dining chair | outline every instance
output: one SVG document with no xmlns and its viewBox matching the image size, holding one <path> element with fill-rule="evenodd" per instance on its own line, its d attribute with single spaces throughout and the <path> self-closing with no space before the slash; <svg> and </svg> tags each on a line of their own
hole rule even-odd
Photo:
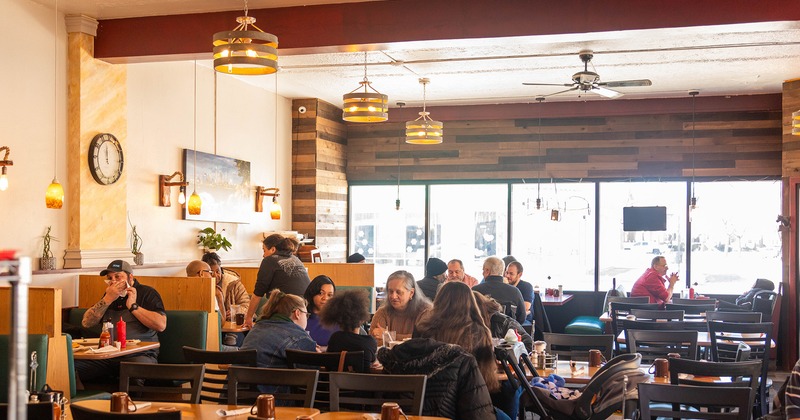
<svg viewBox="0 0 800 420">
<path fill-rule="evenodd" d="M 600 350 L 606 360 L 610 360 L 613 355 L 613 346 L 614 336 L 609 334 L 605 335 L 582 335 L 574 334 L 544 333 L 544 340 L 547 344 L 546 351 L 551 354 L 557 354 L 560 360 L 571 360 L 588 361 L 588 356 L 589 350 L 593 349 Z"/>
<path fill-rule="evenodd" d="M 666 358 L 669 353 L 678 353 L 682 359 L 697 360 L 697 345 L 698 331 L 680 330 L 671 331 L 665 330 L 646 330 L 626 329 L 625 333 L 627 346 L 630 353 L 638 353 L 642 355 L 642 362 L 647 364 L 653 363 L 656 358 Z"/>
<path fill-rule="evenodd" d="M 229 366 L 233 365 L 255 367 L 256 365 L 257 353 L 256 349 L 233 351 L 210 351 L 184 346 L 183 351 L 185 359 L 190 363 L 201 364 L 205 364 L 205 369 L 201 386 L 200 401 L 212 402 L 219 404 L 226 404 L 228 400 L 227 395 L 227 373 Z"/>
<path fill-rule="evenodd" d="M 684 311 L 682 310 L 639 309 L 631 309 L 630 314 L 635 316 L 637 320 L 660 321 L 684 321 Z"/>
<path fill-rule="evenodd" d="M 357 411 L 380 412 L 382 403 L 389 401 L 398 403 L 406 414 L 420 416 L 422 413 L 427 377 L 423 375 L 402 375 L 331 372 L 329 376 L 330 382 L 330 408 L 331 412 L 342 411 Z"/>
<path fill-rule="evenodd" d="M 137 413 L 133 414 L 125 413 L 114 413 L 95 410 L 77 405 L 70 405 L 69 409 L 71 412 L 73 420 L 130 420 L 134 419 L 139 420 L 180 420 L 182 414 L 180 410 L 148 413 Z"/>
<path fill-rule="evenodd" d="M 263 393 L 273 393 L 277 406 L 292 406 L 302 402 L 302 407 L 313 408 L 318 376 L 318 370 L 246 367 L 232 366 L 228 368 L 228 404 L 253 404 L 259 395 Z"/>
<path fill-rule="evenodd" d="M 712 311 L 706 313 L 706 321 L 713 321 L 736 322 L 760 323 L 762 320 L 762 313 L 758 312 L 738 311 L 733 311 L 729 312 L 725 311 Z"/>
<path fill-rule="evenodd" d="M 769 402 L 768 398 L 771 381 L 767 378 L 769 363 L 770 348 L 772 340 L 772 322 L 752 323 L 742 323 L 715 321 L 709 321 L 708 325 L 711 344 L 711 357 L 714 362 L 734 362 L 739 356 L 739 343 L 744 341 L 750 348 L 750 359 L 761 361 L 761 371 L 759 377 L 759 385 L 755 403 L 754 417 L 760 417 L 769 413 Z"/>
<path fill-rule="evenodd" d="M 286 349 L 286 356 L 287 363 L 290 369 L 310 369 L 319 371 L 314 407 L 323 410 L 328 410 L 330 406 L 329 373 L 338 371 L 353 372 L 365 372 L 367 367 L 364 366 L 363 351 L 341 352 L 322 352 L 322 353 L 292 349 Z"/>
<path fill-rule="evenodd" d="M 638 394 L 640 409 L 640 418 L 644 419 L 657 418 L 687 418 L 746 420 L 750 418 L 750 412 L 748 402 L 750 390 L 746 388 L 735 387 L 692 386 L 640 383 L 638 387 Z M 724 410 L 719 412 L 707 411 L 699 412 L 694 409 L 696 407 L 709 408 L 724 408 L 731 409 L 731 411 Z"/>
<path fill-rule="evenodd" d="M 715 303 L 693 304 L 682 304 L 668 303 L 664 306 L 666 310 L 683 310 L 686 316 L 693 315 L 698 316 L 715 310 Z"/>
<path fill-rule="evenodd" d="M 653 310 L 658 309 L 658 304 L 654 303 L 638 303 L 616 302 L 609 302 L 609 314 L 611 318 L 611 326 L 614 337 L 617 337 L 623 329 L 622 323 L 630 313 L 631 309 L 649 309 Z M 625 353 L 624 347 L 614 339 L 615 347 L 615 354 Z"/>
<path fill-rule="evenodd" d="M 201 364 L 160 364 L 120 362 L 120 375 L 119 390 L 128 394 L 139 395 L 138 393 L 147 393 L 147 399 L 154 401 L 180 401 L 188 398 L 189 403 L 199 403 L 201 386 L 205 367 Z M 182 387 L 187 381 L 191 387 L 188 388 Z"/>
<path fill-rule="evenodd" d="M 681 358 L 672 358 L 669 362 L 670 383 L 674 385 L 701 386 L 743 387 L 750 390 L 750 394 L 747 407 L 753 407 L 761 368 L 760 362 L 755 360 L 740 362 L 715 362 L 688 360 Z M 730 381 L 718 382 L 703 380 L 703 377 L 709 377 L 730 378 Z"/>
</svg>

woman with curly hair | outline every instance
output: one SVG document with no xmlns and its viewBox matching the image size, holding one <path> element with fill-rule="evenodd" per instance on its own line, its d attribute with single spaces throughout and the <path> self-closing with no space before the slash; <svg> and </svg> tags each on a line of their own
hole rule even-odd
<svg viewBox="0 0 800 420">
<path fill-rule="evenodd" d="M 346 290 L 334 296 L 324 307 L 320 315 L 320 320 L 324 325 L 335 326 L 341 329 L 330 336 L 327 351 L 331 352 L 350 351 L 364 351 L 364 371 L 368 371 L 369 366 L 375 361 L 377 349 L 377 342 L 371 335 L 359 335 L 361 325 L 370 319 L 368 291 L 362 289 Z"/>
<path fill-rule="evenodd" d="M 325 275 L 319 275 L 313 279 L 305 291 L 304 296 L 308 304 L 307 308 L 309 315 L 308 321 L 306 329 L 313 340 L 320 346 L 328 346 L 329 339 L 333 333 L 339 330 L 338 323 L 331 323 L 331 327 L 320 323 L 320 313 L 322 310 L 334 296 L 335 290 L 335 285 L 331 278 Z"/>
<path fill-rule="evenodd" d="M 374 315 L 371 323 L 370 334 L 378 340 L 382 340 L 383 331 L 394 331 L 396 335 L 395 340 L 401 340 L 411 337 L 416 323 L 420 316 L 430 309 L 432 303 L 421 293 L 417 293 L 416 283 L 412 274 L 402 269 L 393 273 L 388 277 L 386 285 L 386 298 L 381 306 Z"/>
<path fill-rule="evenodd" d="M 272 234 L 265 238 L 262 244 L 263 258 L 259 268 L 253 294 L 245 318 L 245 327 L 251 327 L 253 323 L 253 317 L 264 295 L 277 289 L 289 294 L 302 295 L 308 286 L 310 281 L 307 271 L 302 263 L 294 254 L 300 244 L 295 239 L 285 237 L 279 234 Z"/>
<path fill-rule="evenodd" d="M 424 315 L 416 325 L 415 337 L 430 338 L 447 343 L 459 345 L 474 356 L 478 363 L 479 368 L 490 393 L 498 391 L 500 386 L 497 377 L 497 369 L 491 337 L 491 333 L 484 323 L 481 313 L 470 288 L 466 284 L 459 282 L 447 282 L 442 285 L 437 294 L 433 304 L 433 309 Z"/>
<path fill-rule="evenodd" d="M 305 330 L 307 320 L 306 301 L 299 296 L 284 293 L 277 289 L 272 291 L 268 300 L 264 306 L 261 317 L 244 339 L 241 349 L 257 349 L 257 367 L 266 367 L 288 368 L 286 357 L 286 349 L 295 349 L 309 351 L 316 351 L 316 344 L 309 336 Z"/>
</svg>

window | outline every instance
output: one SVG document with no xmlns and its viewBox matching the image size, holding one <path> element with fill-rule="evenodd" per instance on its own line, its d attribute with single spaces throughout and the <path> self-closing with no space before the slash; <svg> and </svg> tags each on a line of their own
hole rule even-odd
<svg viewBox="0 0 800 420">
<path fill-rule="evenodd" d="M 564 183 L 552 184 L 548 183 L 539 185 L 533 184 L 514 184 L 512 190 L 512 255 L 523 264 L 524 271 L 523 280 L 541 288 L 554 288 L 561 284 L 567 290 L 594 290 L 594 243 L 595 221 L 594 215 L 595 191 L 595 183 Z M 541 189 L 538 196 L 542 199 L 541 209 L 536 209 L 537 188 Z M 558 216 L 552 221 L 553 210 L 558 211 Z"/>
<path fill-rule="evenodd" d="M 692 214 L 692 238 L 691 283 L 697 283 L 697 291 L 702 294 L 723 292 L 737 295 L 749 290 L 757 278 L 767 278 L 777 284 L 782 280 L 781 235 L 777 228 L 776 215 L 781 214 L 781 182 L 773 181 L 695 183 L 695 191 L 698 207 Z"/>
<path fill-rule="evenodd" d="M 350 193 L 349 254 L 358 252 L 365 256 L 366 262 L 375 264 L 375 287 L 384 287 L 389 274 L 398 270 L 407 270 L 416 276 L 424 272 L 425 234 L 424 230 L 425 186 L 400 186 L 401 209 L 396 211 L 395 204 L 398 192 L 397 186 L 385 186 L 351 186 Z"/>
<path fill-rule="evenodd" d="M 683 288 L 686 280 L 685 269 L 686 198 L 687 184 L 683 182 L 616 182 L 618 183 L 600 183 L 599 236 L 599 290 L 604 291 L 612 288 L 612 279 L 616 278 L 617 285 L 623 285 L 626 292 L 630 292 L 634 283 L 651 264 L 652 259 L 657 256 L 665 256 L 669 268 L 667 274 L 677 272 L 680 279 L 674 290 Z M 623 231 L 623 207 L 637 207 L 654 206 L 665 206 L 667 211 L 667 231 L 639 231 L 627 232 Z"/>
<path fill-rule="evenodd" d="M 446 262 L 452 259 L 459 259 L 463 261 L 466 273 L 478 279 L 482 278 L 482 263 L 488 256 L 507 256 L 508 196 L 508 184 L 460 184 L 458 185 L 431 185 L 430 190 L 430 229 L 431 233 L 430 256 L 440 258 Z"/>
</svg>

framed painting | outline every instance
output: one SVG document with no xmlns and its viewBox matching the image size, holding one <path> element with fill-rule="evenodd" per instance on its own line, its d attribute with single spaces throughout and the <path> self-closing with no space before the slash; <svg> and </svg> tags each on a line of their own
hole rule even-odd
<svg viewBox="0 0 800 420">
<path fill-rule="evenodd" d="M 183 149 L 183 169 L 186 179 L 189 183 L 186 192 L 188 197 L 195 189 L 202 201 L 201 213 L 197 215 L 189 215 L 187 207 L 183 208 L 183 219 L 188 220 L 221 222 L 234 223 L 249 223 L 249 217 L 253 210 L 254 194 L 250 188 L 250 162 L 232 158 L 201 152 L 196 152 L 196 168 L 195 164 L 195 151 L 191 149 Z"/>
</svg>

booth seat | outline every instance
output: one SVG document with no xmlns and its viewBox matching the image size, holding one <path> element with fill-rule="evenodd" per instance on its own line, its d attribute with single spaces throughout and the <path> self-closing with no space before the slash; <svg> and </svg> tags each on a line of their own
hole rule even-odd
<svg viewBox="0 0 800 420">
<path fill-rule="evenodd" d="M 165 331 L 158 333 L 160 345 L 158 363 L 174 364 L 179 363 L 187 363 L 183 353 L 183 345 L 205 350 L 206 349 L 208 325 L 208 313 L 204 311 L 178 310 L 166 310 L 167 322 L 167 326 Z"/>
<path fill-rule="evenodd" d="M 38 367 L 36 373 L 35 383 L 36 390 L 40 390 L 46 384 L 49 337 L 45 334 L 28 334 L 28 353 L 25 357 L 26 361 L 26 367 L 25 374 L 27 379 L 26 384 L 30 385 L 30 356 L 33 351 L 37 351 L 37 357 Z M 8 380 L 10 368 L 9 364 L 10 360 L 10 335 L 0 335 L 0 403 L 8 403 Z"/>
<path fill-rule="evenodd" d="M 567 334 L 600 335 L 604 333 L 605 323 L 600 320 L 599 317 L 589 316 L 578 316 L 570 321 L 570 323 L 566 326 L 564 331 Z"/>
</svg>

